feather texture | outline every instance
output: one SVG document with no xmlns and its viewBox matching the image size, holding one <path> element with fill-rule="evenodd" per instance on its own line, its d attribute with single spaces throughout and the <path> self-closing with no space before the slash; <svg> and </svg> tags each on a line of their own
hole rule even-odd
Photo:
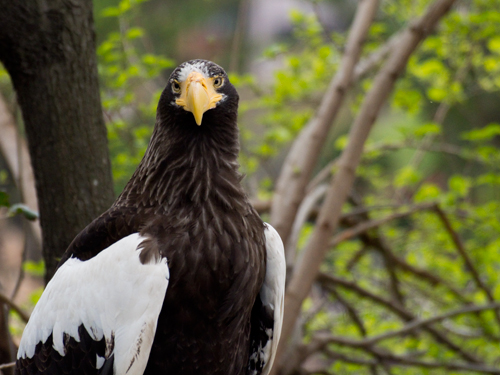
<svg viewBox="0 0 500 375">
<path fill-rule="evenodd" d="M 103 342 L 106 349 L 100 359 L 97 351 L 92 359 L 96 368 L 102 367 L 105 361 L 114 356 L 114 374 L 142 375 L 147 362 L 164 296 L 168 285 L 169 271 L 165 257 L 158 262 L 143 264 L 139 261 L 141 243 L 146 239 L 137 233 L 128 236 L 112 245 L 88 261 L 71 258 L 60 267 L 48 285 L 37 305 L 23 334 L 18 353 L 19 371 L 28 370 L 37 359 L 35 352 L 38 345 L 52 341 L 52 346 L 60 359 L 60 367 L 47 365 L 51 369 L 50 374 L 66 373 L 71 372 L 71 359 L 63 360 L 66 355 L 71 356 L 69 345 L 98 345 Z M 82 329 L 88 334 L 89 338 L 82 340 Z"/>
<path fill-rule="evenodd" d="M 96 219 L 77 236 L 62 258 L 59 269 L 40 301 L 23 337 L 16 372 L 24 374 L 58 374 L 62 365 L 69 373 L 104 375 L 112 374 L 227 375 L 259 374 L 270 370 L 280 331 L 284 277 L 281 242 L 272 228 L 265 225 L 251 205 L 242 187 L 237 159 L 239 150 L 237 120 L 238 95 L 224 71 L 218 65 L 202 60 L 195 60 L 180 65 L 172 74 L 158 104 L 157 119 L 151 140 L 143 159 L 125 188 L 111 208 Z M 216 91 L 222 98 L 216 107 L 205 112 L 201 126 L 196 123 L 193 114 L 178 106 L 171 84 L 188 76 L 191 70 L 211 77 L 224 76 L 224 84 Z M 168 272 L 170 276 L 167 294 L 165 278 Z"/>
<path fill-rule="evenodd" d="M 269 374 L 273 364 L 277 349 L 281 332 L 283 317 L 284 295 L 286 276 L 286 265 L 283 244 L 279 235 L 273 227 L 266 223 L 265 235 L 266 241 L 266 275 L 253 310 L 252 323 L 252 351 L 249 359 L 248 374 L 253 375 L 260 374 L 265 375 Z"/>
</svg>

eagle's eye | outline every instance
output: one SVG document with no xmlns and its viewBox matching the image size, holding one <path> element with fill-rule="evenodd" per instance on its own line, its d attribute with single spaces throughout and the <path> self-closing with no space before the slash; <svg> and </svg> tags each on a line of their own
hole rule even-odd
<svg viewBox="0 0 500 375">
<path fill-rule="evenodd" d="M 213 84 L 214 88 L 218 88 L 222 86 L 224 81 L 225 80 L 221 77 L 216 77 L 213 82 Z"/>
<path fill-rule="evenodd" d="M 181 89 L 180 85 L 177 81 L 173 81 L 171 87 L 172 87 L 172 91 L 175 93 L 180 93 Z"/>
</svg>

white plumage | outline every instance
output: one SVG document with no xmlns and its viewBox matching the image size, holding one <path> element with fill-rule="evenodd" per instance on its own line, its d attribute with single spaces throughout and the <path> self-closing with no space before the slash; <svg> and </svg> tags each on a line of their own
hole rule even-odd
<svg viewBox="0 0 500 375">
<path fill-rule="evenodd" d="M 156 328 L 157 321 L 168 285 L 169 269 L 165 258 L 157 263 L 142 264 L 139 259 L 140 245 L 146 238 L 135 233 L 117 242 L 87 261 L 71 258 L 62 265 L 49 283 L 34 310 L 23 334 L 18 353 L 17 358 L 33 357 L 36 345 L 41 342 L 45 343 L 49 336 L 53 335 L 53 347 L 62 356 L 66 355 L 63 341 L 64 335 L 69 335 L 79 342 L 78 326 L 83 325 L 94 340 L 99 341 L 104 337 L 107 345 L 105 358 L 97 356 L 96 367 L 101 369 L 105 360 L 114 355 L 114 375 L 141 375 L 146 367 Z M 267 332 L 269 339 L 265 345 L 252 354 L 253 359 L 265 364 L 261 374 L 266 375 L 270 372 L 275 357 L 280 335 L 283 316 L 284 290 L 286 274 L 286 267 L 283 244 L 276 230 L 270 224 L 266 224 L 265 232 L 267 256 L 266 276 L 259 295 L 263 306 L 274 313 L 274 327 Z"/>
<path fill-rule="evenodd" d="M 141 375 L 146 366 L 155 332 L 158 317 L 168 285 L 169 269 L 165 257 L 158 263 L 142 264 L 139 259 L 140 251 L 138 247 L 145 238 L 136 233 L 121 239 L 86 262 L 72 257 L 62 265 L 48 284 L 33 313 L 23 335 L 17 357 L 32 357 L 39 342 L 45 343 L 52 332 L 54 349 L 64 356 L 65 352 L 63 341 L 64 333 L 79 341 L 78 327 L 83 324 L 93 339 L 98 341 L 105 337 L 106 341 L 106 360 L 114 353 L 114 374 Z M 99 369 L 105 362 L 101 359 L 96 357 L 96 364 Z"/>
<path fill-rule="evenodd" d="M 284 296 L 286 276 L 286 264 L 282 240 L 276 230 L 269 224 L 265 223 L 266 253 L 266 272 L 265 279 L 259 294 L 263 307 L 273 315 L 274 326 L 265 330 L 268 340 L 264 345 L 260 344 L 255 352 L 251 354 L 250 360 L 254 362 L 259 362 L 263 364 L 261 375 L 266 375 L 270 373 L 276 354 L 282 327 L 284 302 Z M 252 373 L 256 374 L 259 372 L 255 371 Z"/>
</svg>

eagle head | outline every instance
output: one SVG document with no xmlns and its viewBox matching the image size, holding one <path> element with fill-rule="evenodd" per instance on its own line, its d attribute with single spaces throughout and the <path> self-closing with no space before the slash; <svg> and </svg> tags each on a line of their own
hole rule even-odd
<svg viewBox="0 0 500 375">
<path fill-rule="evenodd" d="M 198 126 L 202 125 L 206 113 L 211 111 L 216 113 L 231 114 L 236 115 L 238 102 L 239 97 L 233 85 L 230 83 L 227 75 L 223 68 L 213 62 L 199 59 L 187 61 L 181 64 L 173 71 L 163 92 L 160 100 L 159 109 L 159 113 L 162 106 L 168 105 L 170 111 L 174 110 L 180 118 L 187 112 L 193 115 L 190 122 L 195 122 Z M 225 117 L 218 115 L 219 118 Z"/>
</svg>

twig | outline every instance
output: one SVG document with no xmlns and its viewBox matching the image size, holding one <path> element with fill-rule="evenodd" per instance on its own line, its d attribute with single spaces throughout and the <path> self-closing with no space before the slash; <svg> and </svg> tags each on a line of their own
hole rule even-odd
<svg viewBox="0 0 500 375">
<path fill-rule="evenodd" d="M 345 267 L 346 270 L 350 272 L 354 267 L 361 259 L 362 257 L 368 253 L 369 249 L 369 247 L 365 245 L 366 246 L 362 246 L 359 250 L 358 249 L 347 263 Z"/>
<path fill-rule="evenodd" d="M 500 374 L 500 369 L 489 367 L 485 365 L 481 365 L 457 363 L 435 362 L 425 361 L 416 359 L 406 356 L 398 356 L 391 354 L 384 354 L 384 363 L 400 366 L 407 366 L 429 368 L 429 369 L 436 368 L 441 368 L 449 370 L 460 371 L 475 372 L 489 374 Z M 377 364 L 377 361 L 363 358 L 350 357 L 342 354 L 327 350 L 328 355 L 343 362 L 364 365 L 368 366 Z"/>
<path fill-rule="evenodd" d="M 321 340 L 327 343 L 333 342 L 340 343 L 354 347 L 368 347 L 372 346 L 380 341 L 399 336 L 404 335 L 424 326 L 428 326 L 432 324 L 452 317 L 469 313 L 490 310 L 495 310 L 500 309 L 500 302 L 480 306 L 476 305 L 463 307 L 459 309 L 453 310 L 443 314 L 424 319 L 416 319 L 400 329 L 383 333 L 379 335 L 363 339 L 364 340 L 352 340 L 341 337 L 336 337 L 331 335 L 322 337 Z"/>
<path fill-rule="evenodd" d="M 260 214 L 261 214 L 265 213 L 269 211 L 271 206 L 271 200 L 261 200 L 254 198 L 250 200 L 250 202 L 256 211 Z"/>
<path fill-rule="evenodd" d="M 286 251 L 287 271 L 287 279 L 291 278 L 293 271 L 293 266 L 295 262 L 295 257 L 300 230 L 308 219 L 315 206 L 320 199 L 323 198 L 327 190 L 327 185 L 320 185 L 308 193 L 300 206 L 295 219 L 290 237 L 285 246 Z"/>
<path fill-rule="evenodd" d="M 339 294 L 335 288 L 330 290 L 336 300 L 337 299 L 345 308 L 352 321 L 359 331 L 362 336 L 366 338 L 367 334 L 366 329 L 362 320 L 354 307 L 344 298 Z M 373 375 L 378 374 L 377 370 L 376 365 L 371 365 L 370 370 Z"/>
<path fill-rule="evenodd" d="M 464 150 L 456 145 L 445 143 L 433 144 L 427 145 L 423 145 L 411 140 L 406 140 L 405 142 L 397 143 L 387 143 L 372 145 L 371 147 L 367 147 L 366 152 L 367 153 L 374 151 L 389 151 L 393 150 L 397 151 L 403 149 L 421 149 L 428 152 L 432 152 L 443 153 L 459 157 L 465 160 L 471 160 L 483 164 L 487 164 L 487 162 L 472 151 L 468 150 Z"/>
<path fill-rule="evenodd" d="M 356 66 L 354 71 L 353 80 L 353 84 L 363 78 L 387 56 L 392 51 L 394 47 L 398 45 L 403 34 L 404 33 L 400 32 L 390 37 L 388 41 L 372 53 L 367 57 L 361 60 Z"/>
<path fill-rule="evenodd" d="M 394 299 L 404 306 L 404 295 L 400 288 L 400 283 L 395 265 L 388 254 L 389 249 L 385 241 L 378 228 L 374 228 L 360 235 L 361 241 L 366 245 L 374 245 L 375 250 L 379 252 L 383 259 L 385 267 L 388 272 L 391 291 Z M 350 195 L 349 200 L 355 207 L 363 207 L 362 198 L 353 190 Z M 369 221 L 370 217 L 368 211 L 359 215 L 352 217 L 351 221 L 354 221 L 357 225 L 361 221 Z"/>
<path fill-rule="evenodd" d="M 342 52 L 341 46 L 338 45 L 332 38 L 325 24 L 323 23 L 321 15 L 321 11 L 319 8 L 319 3 L 313 0 L 312 5 L 313 11 L 315 15 L 316 19 L 318 23 L 321 28 L 324 38 L 324 40 L 333 45 L 338 52 Z"/>
<path fill-rule="evenodd" d="M 415 169 L 421 162 L 425 153 L 425 148 L 428 148 L 433 142 L 436 136 L 436 133 L 430 133 L 425 136 L 420 145 L 417 149 L 415 153 L 412 157 L 409 163 Z M 437 124 L 441 124 L 444 122 L 445 118 L 451 107 L 447 102 L 441 102 L 436 111 L 433 118 L 433 122 Z"/>
<path fill-rule="evenodd" d="M 496 369 L 482 364 L 468 364 L 454 363 L 438 362 L 434 362 L 419 360 L 410 357 L 404 356 L 399 356 L 391 355 L 390 357 L 385 359 L 387 362 L 391 362 L 398 365 L 405 366 L 414 366 L 424 368 L 443 368 L 449 370 L 475 372 L 490 374 L 500 374 L 500 369 Z"/>
<path fill-rule="evenodd" d="M 329 291 L 332 291 L 335 287 L 331 285 L 338 285 L 349 290 L 353 291 L 360 296 L 372 300 L 372 301 L 385 307 L 397 315 L 401 318 L 406 321 L 411 320 L 412 315 L 407 312 L 402 306 L 394 304 L 389 300 L 383 297 L 377 295 L 359 286 L 356 282 L 345 280 L 335 276 L 323 273 L 319 273 L 317 280 L 321 284 Z"/>
<path fill-rule="evenodd" d="M 4 303 L 5 304 L 11 309 L 15 311 L 21 318 L 26 324 L 29 320 L 29 316 L 18 306 L 9 298 L 8 297 L 1 293 L 0 294 L 0 303 Z"/>
<path fill-rule="evenodd" d="M 344 298 L 340 295 L 336 289 L 337 288 L 331 288 L 330 291 L 335 299 L 337 299 L 345 308 L 352 321 L 359 331 L 362 336 L 366 336 L 367 334 L 366 329 L 362 320 L 359 316 L 359 315 L 352 305 Z"/>
<path fill-rule="evenodd" d="M 418 211 L 428 210 L 433 208 L 437 204 L 433 203 L 426 203 L 424 204 L 416 205 L 403 212 L 397 212 L 380 219 L 370 220 L 359 224 L 354 227 L 347 229 L 336 235 L 332 239 L 329 244 L 330 247 L 333 247 L 337 245 L 342 242 L 357 236 L 371 229 L 379 227 L 384 224 L 391 221 L 408 216 Z"/>
<path fill-rule="evenodd" d="M 329 283 L 337 284 L 347 288 L 355 292 L 361 296 L 372 300 L 375 302 L 384 306 L 395 313 L 407 322 L 415 319 L 414 315 L 401 306 L 362 288 L 354 282 L 347 281 L 331 275 L 320 273 L 318 276 L 318 281 L 330 290 L 331 287 Z M 445 334 L 432 327 L 424 326 L 424 329 L 430 333 L 436 340 L 436 341 L 445 345 L 468 361 L 475 363 L 479 363 L 480 361 L 447 338 Z"/>
<path fill-rule="evenodd" d="M 390 248 L 386 246 L 377 239 L 373 237 L 367 232 L 361 235 L 361 240 L 364 242 L 365 246 L 373 246 L 382 250 L 389 261 L 403 271 L 412 274 L 426 282 L 430 283 L 432 285 L 441 285 L 445 287 L 455 295 L 458 299 L 464 303 L 472 303 L 469 299 L 463 295 L 461 291 L 445 280 L 434 274 L 424 269 L 419 268 L 407 262 L 393 253 Z"/>
<path fill-rule="evenodd" d="M 335 166 L 338 161 L 337 157 L 336 159 L 332 160 L 315 175 L 306 187 L 306 192 L 310 192 L 322 182 L 326 179 L 333 175 L 333 170 Z"/>
<path fill-rule="evenodd" d="M 458 252 L 463 259 L 465 264 L 477 286 L 485 293 L 489 301 L 491 302 L 495 301 L 494 297 L 491 291 L 481 278 L 471 259 L 467 253 L 466 249 L 457 232 L 453 228 L 447 216 L 443 210 L 437 205 L 433 208 L 442 222 L 446 230 L 449 234 Z M 494 311 L 497 322 L 500 324 L 500 317 L 499 312 L 496 310 Z"/>
<path fill-rule="evenodd" d="M 0 370 L 11 368 L 15 367 L 15 362 L 9 362 L 11 363 L 0 364 Z"/>
</svg>

